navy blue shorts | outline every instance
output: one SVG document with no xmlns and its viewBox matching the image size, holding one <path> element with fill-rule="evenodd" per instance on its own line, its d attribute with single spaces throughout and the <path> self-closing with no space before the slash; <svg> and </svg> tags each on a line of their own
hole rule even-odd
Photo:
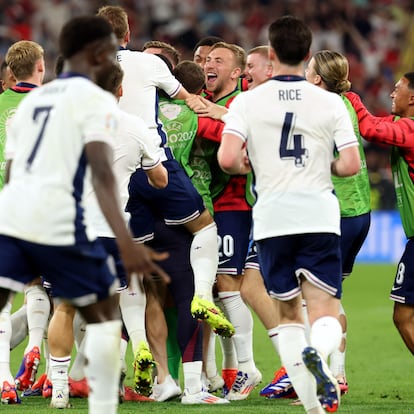
<svg viewBox="0 0 414 414">
<path fill-rule="evenodd" d="M 219 260 L 217 274 L 225 274 L 237 276 L 243 274 L 249 243 L 249 239 L 252 222 L 252 215 L 251 211 L 222 211 L 215 212 L 214 219 L 216 223 L 218 232 Z"/>
<path fill-rule="evenodd" d="M 181 225 L 191 221 L 199 216 L 206 209 L 202 198 L 197 191 L 189 178 L 176 160 L 169 160 L 163 162 L 164 167 L 168 170 L 168 185 L 163 189 L 156 189 L 149 184 L 146 173 L 141 169 L 136 170 L 131 177 L 129 185 L 129 199 L 125 210 L 131 214 L 130 225 L 133 234 L 137 241 L 142 242 L 150 240 L 154 237 L 154 216 L 162 217 L 167 225 Z"/>
<path fill-rule="evenodd" d="M 32 243 L 14 238 L 0 235 L 0 286 L 15 291 L 22 291 L 24 285 L 41 275 L 53 286 L 53 296 L 57 298 L 65 298 L 77 306 L 86 306 L 107 298 L 116 292 L 118 282 L 108 265 L 108 255 L 101 243 L 97 240 L 72 246 L 52 246 Z"/>
<path fill-rule="evenodd" d="M 352 272 L 356 257 L 362 246 L 367 236 L 370 225 L 370 212 L 362 215 L 354 217 L 341 218 L 341 235 L 340 242 L 342 258 L 342 272 L 343 276 L 347 276 Z"/>
<path fill-rule="evenodd" d="M 407 243 L 403 254 L 398 264 L 393 286 L 390 295 L 390 299 L 397 302 L 410 305 L 414 305 L 414 241 L 410 238 Z"/>
<path fill-rule="evenodd" d="M 115 238 L 105 237 L 99 237 L 99 241 L 100 240 L 109 256 L 109 262 L 111 266 L 113 266 L 114 270 L 119 281 L 119 287 L 118 291 L 125 290 L 128 286 L 126 274 L 120 255 L 117 243 Z"/>
<path fill-rule="evenodd" d="M 299 276 L 304 276 L 309 282 L 337 298 L 341 298 L 341 257 L 339 236 L 331 233 L 311 233 L 309 234 L 281 236 L 256 241 L 260 264 L 265 283 L 270 295 L 280 300 L 291 300 L 301 293 Z"/>
</svg>

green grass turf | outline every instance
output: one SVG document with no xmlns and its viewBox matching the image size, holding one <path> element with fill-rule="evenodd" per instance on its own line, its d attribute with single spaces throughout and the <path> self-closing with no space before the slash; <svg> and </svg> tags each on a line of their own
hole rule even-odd
<svg viewBox="0 0 414 414">
<path fill-rule="evenodd" d="M 356 266 L 350 279 L 345 282 L 343 301 L 348 318 L 347 376 L 350 387 L 349 393 L 343 397 L 341 406 L 338 412 L 353 414 L 374 414 L 378 413 L 401 414 L 414 413 L 414 360 L 400 338 L 392 322 L 392 310 L 393 302 L 387 298 L 393 281 L 395 265 L 362 265 Z M 177 401 L 162 403 L 137 403 L 127 402 L 119 406 L 119 413 L 134 413 L 138 412 L 175 414 L 204 412 L 237 414 L 246 413 L 304 413 L 303 407 L 294 407 L 289 405 L 289 400 L 267 400 L 259 396 L 259 386 L 246 401 L 233 402 L 225 406 L 183 406 Z M 254 347 L 256 364 L 263 374 L 263 386 L 272 379 L 274 370 L 279 367 L 279 361 L 262 325 L 255 319 Z M 48 401 L 40 397 L 31 397 L 23 400 L 22 406 L 10 406 L 0 408 L 4 412 L 47 414 L 52 411 L 47 406 Z M 74 407 L 67 411 L 72 414 L 87 413 L 87 400 L 71 399 Z M 12 372 L 16 372 L 20 363 L 23 350 L 22 345 L 11 353 Z M 126 383 L 131 384 L 132 369 L 130 367 Z M 128 352 L 129 361 L 127 366 L 131 367 L 131 352 Z M 44 364 L 42 360 L 39 372 L 43 371 Z"/>
</svg>

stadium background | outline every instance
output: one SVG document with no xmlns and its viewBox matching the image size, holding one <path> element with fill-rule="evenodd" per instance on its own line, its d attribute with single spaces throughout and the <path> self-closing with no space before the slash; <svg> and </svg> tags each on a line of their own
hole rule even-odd
<svg viewBox="0 0 414 414">
<path fill-rule="evenodd" d="M 302 18 L 311 26 L 313 34 L 312 50 L 331 49 L 344 53 L 350 62 L 350 78 L 353 89 L 361 95 L 368 108 L 376 115 L 388 114 L 391 106 L 390 93 L 395 82 L 401 74 L 414 70 L 414 55 L 412 45 L 414 41 L 414 2 L 409 0 L 355 0 L 351 1 L 337 0 L 166 0 L 120 0 L 116 1 L 80 0 L 0 0 L 0 59 L 3 60 L 8 47 L 15 41 L 23 39 L 35 40 L 45 48 L 47 69 L 46 81 L 53 77 L 54 62 L 57 56 L 57 40 L 60 29 L 66 20 L 75 15 L 95 13 L 98 8 L 106 4 L 120 5 L 126 9 L 130 18 L 131 36 L 130 49 L 139 50 L 146 41 L 155 39 L 169 42 L 180 51 L 182 59 L 191 59 L 194 46 L 198 40 L 207 35 L 219 36 L 229 43 L 237 43 L 247 50 L 257 45 L 266 44 L 268 24 L 277 17 L 286 14 L 292 14 Z M 388 159 L 389 149 L 367 143 L 366 149 L 371 185 L 371 203 L 374 211 L 370 233 L 358 257 L 358 262 L 392 263 L 397 260 L 406 241 L 395 208 L 395 199 Z"/>
</svg>

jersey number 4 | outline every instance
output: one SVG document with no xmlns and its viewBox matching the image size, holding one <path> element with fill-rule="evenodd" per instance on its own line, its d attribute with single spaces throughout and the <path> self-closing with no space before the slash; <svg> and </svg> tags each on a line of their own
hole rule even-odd
<svg viewBox="0 0 414 414">
<path fill-rule="evenodd" d="M 293 134 L 294 126 L 294 114 L 291 112 L 286 112 L 284 122 L 282 130 L 280 143 L 279 152 L 281 159 L 287 160 L 293 159 L 296 167 L 305 167 L 305 159 L 308 158 L 308 150 L 304 146 L 304 136 L 297 134 Z"/>
</svg>

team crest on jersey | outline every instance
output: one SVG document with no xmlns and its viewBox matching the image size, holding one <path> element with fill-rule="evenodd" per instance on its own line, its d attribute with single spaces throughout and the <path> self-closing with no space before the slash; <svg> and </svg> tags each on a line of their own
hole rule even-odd
<svg viewBox="0 0 414 414">
<path fill-rule="evenodd" d="M 171 120 L 176 119 L 181 112 L 183 108 L 179 105 L 170 103 L 166 103 L 161 105 L 160 106 L 160 110 L 165 117 L 169 120 Z"/>
</svg>

